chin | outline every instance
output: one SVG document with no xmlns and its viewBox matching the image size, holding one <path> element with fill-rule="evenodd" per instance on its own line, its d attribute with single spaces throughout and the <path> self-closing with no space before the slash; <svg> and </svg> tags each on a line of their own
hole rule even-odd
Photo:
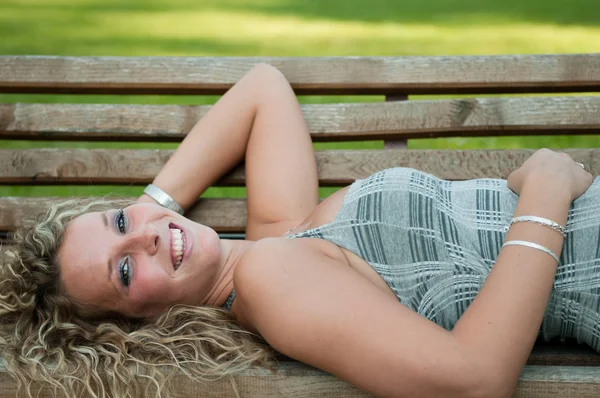
<svg viewBox="0 0 600 398">
<path fill-rule="evenodd" d="M 196 229 L 192 232 L 196 234 L 194 241 L 193 254 L 202 266 L 202 268 L 214 266 L 218 265 L 221 255 L 221 243 L 218 234 L 212 229 L 204 225 L 200 225 L 200 228 Z"/>
</svg>

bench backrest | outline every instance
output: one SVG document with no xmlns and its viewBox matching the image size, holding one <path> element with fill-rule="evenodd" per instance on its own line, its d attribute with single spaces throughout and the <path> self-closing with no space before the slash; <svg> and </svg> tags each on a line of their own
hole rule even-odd
<svg viewBox="0 0 600 398">
<path fill-rule="evenodd" d="M 580 93 L 600 91 L 600 54 L 583 55 L 547 55 L 436 57 L 222 58 L 199 57 L 88 57 L 0 56 L 0 93 L 199 95 L 218 95 L 223 93 L 258 62 L 268 62 L 283 71 L 298 95 L 383 95 L 386 101 L 370 102 L 302 105 L 314 142 L 368 141 L 384 139 L 383 149 L 323 149 L 316 152 L 321 186 L 343 186 L 384 168 L 397 166 L 414 167 L 451 180 L 487 177 L 505 178 L 534 151 L 529 149 L 489 150 L 406 150 L 406 140 L 436 137 L 482 137 L 507 135 L 596 134 L 600 131 L 600 97 Z M 144 185 L 151 182 L 173 151 L 164 149 L 68 149 L 64 148 L 8 149 L 1 144 L 7 140 L 158 142 L 178 142 L 210 107 L 174 105 L 0 103 L 0 185 Z M 243 233 L 246 221 L 245 199 L 236 198 L 201 199 L 187 214 L 192 219 L 207 225 L 222 233 Z M 7 232 L 17 228 L 26 214 L 37 212 L 63 197 L 0 197 L 0 231 Z M 600 365 L 600 358 L 586 350 L 557 351 L 541 349 L 531 355 L 529 365 Z M 600 148 L 567 150 L 578 161 L 583 162 L 594 175 L 600 175 Z M 244 171 L 242 165 L 219 181 L 219 186 L 244 186 Z M 407 101 L 408 95 L 478 94 L 482 97 Z M 545 373 L 532 378 L 531 387 L 554 378 Z M 566 381 L 581 382 L 589 391 L 588 379 L 577 373 Z M 488 96 L 503 93 L 545 93 L 541 96 Z"/>
<path fill-rule="evenodd" d="M 222 94 L 257 62 L 270 62 L 285 74 L 298 94 L 309 95 L 350 94 L 382 94 L 389 102 L 304 105 L 303 110 L 314 141 L 387 140 L 389 150 L 324 150 L 316 152 L 321 186 L 342 186 L 381 169 L 394 166 L 414 167 L 447 179 L 465 179 L 483 177 L 505 177 L 530 154 L 530 150 L 400 151 L 406 139 L 438 137 L 555 134 L 595 134 L 600 126 L 600 96 L 579 96 L 507 97 L 401 101 L 413 94 L 542 93 L 600 91 L 600 54 L 589 55 L 435 57 L 369 57 L 289 58 L 84 57 L 0 56 L 0 93 L 143 94 Z M 0 103 L 0 139 L 33 140 L 179 142 L 210 106 Z M 0 154 L 0 185 L 58 184 L 94 185 L 103 184 L 144 185 L 150 182 L 171 154 L 171 150 L 79 149 L 1 149 Z M 187 215 L 222 232 L 243 232 L 245 224 L 245 201 L 238 199 L 201 200 Z M 0 230 L 9 231 L 18 226 L 24 215 L 45 207 L 58 198 L 5 197 L 0 199 Z M 598 150 L 582 149 L 571 152 L 575 158 L 589 166 L 592 173 L 600 174 Z M 244 174 L 242 166 L 221 180 L 218 185 L 244 185 Z"/>
</svg>

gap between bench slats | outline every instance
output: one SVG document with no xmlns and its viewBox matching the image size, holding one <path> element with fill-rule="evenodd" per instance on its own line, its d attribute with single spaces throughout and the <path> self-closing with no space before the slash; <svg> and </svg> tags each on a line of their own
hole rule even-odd
<svg viewBox="0 0 600 398">
<path fill-rule="evenodd" d="M 173 150 L 81 149 L 54 149 L 0 150 L 0 184 L 120 184 L 143 185 L 151 182 L 172 154 Z M 535 152 L 532 148 L 511 150 L 404 150 L 400 151 L 380 150 L 328 150 L 315 152 L 321 186 L 345 186 L 360 178 L 364 178 L 380 170 L 392 167 L 409 167 L 418 169 L 448 180 L 461 180 L 479 178 L 505 178 Z M 588 171 L 595 175 L 600 175 L 600 149 L 567 149 L 568 153 L 577 161 L 585 164 Z M 244 166 L 239 166 L 219 181 L 218 185 L 245 185 Z"/>
<path fill-rule="evenodd" d="M 506 92 L 600 91 L 600 54 L 562 54 L 556 55 L 438 56 L 434 57 L 167 57 L 75 57 L 53 56 L 0 56 L 0 92 L 151 94 L 221 94 L 242 77 L 254 64 L 262 62 L 270 63 L 281 70 L 298 94 L 387 94 L 401 92 L 406 94 Z"/>
<path fill-rule="evenodd" d="M 481 98 L 449 100 L 303 105 L 302 111 L 314 141 L 337 141 L 472 136 L 510 135 L 587 134 L 596 133 L 600 128 L 600 97 L 594 96 L 562 97 Z M 131 141 L 181 141 L 197 121 L 207 113 L 212 106 L 73 104 L 20 104 L 0 104 L 0 138 L 15 139 Z"/>
</svg>

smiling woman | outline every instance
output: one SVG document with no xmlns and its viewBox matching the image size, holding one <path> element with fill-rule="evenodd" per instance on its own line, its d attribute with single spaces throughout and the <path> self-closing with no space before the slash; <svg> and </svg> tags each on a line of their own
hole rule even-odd
<svg viewBox="0 0 600 398">
<path fill-rule="evenodd" d="M 229 255 L 230 246 L 227 241 L 221 241 L 215 231 L 200 224 L 195 223 L 172 211 L 153 203 L 139 203 L 120 209 L 85 213 L 70 222 L 65 230 L 64 241 L 57 253 L 57 261 L 61 266 L 62 288 L 75 304 L 83 308 L 109 313 L 115 312 L 136 317 L 147 317 L 156 316 L 175 304 L 199 305 L 213 305 L 227 297 L 222 294 L 227 283 L 226 275 L 231 274 L 234 257 Z M 189 243 L 183 252 L 183 240 Z"/>
<path fill-rule="evenodd" d="M 230 313 L 214 306 L 197 306 L 203 301 L 213 300 L 212 290 L 206 288 L 224 269 L 218 240 L 208 228 L 198 225 L 191 228 L 195 240 L 202 248 L 202 264 L 192 263 L 197 254 L 189 253 L 190 264 L 187 271 L 185 261 L 179 271 L 165 265 L 171 265 L 170 219 L 185 225 L 187 220 L 175 213 L 152 204 L 134 204 L 121 200 L 67 201 L 52 208 L 46 213 L 25 223 L 23 229 L 14 236 L 19 249 L 3 267 L 0 294 L 1 336 L 11 335 L 12 344 L 3 351 L 7 367 L 19 371 L 14 374 L 24 386 L 49 385 L 68 396 L 94 395 L 133 396 L 149 387 L 147 381 L 168 396 L 171 386 L 165 381 L 178 370 L 187 372 L 197 380 L 205 381 L 232 373 L 251 364 L 273 365 L 272 353 L 256 337 L 237 326 Z M 99 354 L 97 367 L 117 373 L 124 383 L 107 383 L 96 370 L 88 374 L 93 359 L 87 355 L 90 349 Z M 172 305 L 187 296 L 191 305 Z M 125 272 L 124 261 L 130 259 L 131 271 Z M 58 354 L 68 345 L 68 355 Z M 51 374 L 46 366 L 50 362 L 54 368 Z M 117 230 L 125 225 L 132 230 Z M 214 358 L 219 358 L 219 366 L 214 365 Z M 123 232 L 132 232 L 125 239 Z M 130 218 L 126 223 L 120 216 Z M 196 365 L 189 367 L 190 359 Z"/>
</svg>

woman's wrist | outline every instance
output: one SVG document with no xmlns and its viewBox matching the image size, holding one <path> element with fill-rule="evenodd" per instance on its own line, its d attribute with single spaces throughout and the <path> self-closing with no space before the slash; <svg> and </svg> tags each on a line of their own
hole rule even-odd
<svg viewBox="0 0 600 398">
<path fill-rule="evenodd" d="M 180 204 L 176 201 L 166 192 L 156 185 L 150 183 L 144 190 L 144 194 L 150 197 L 160 205 L 166 208 L 176 212 L 179 214 L 183 214 L 184 210 Z"/>
<path fill-rule="evenodd" d="M 513 217 L 527 216 L 540 217 L 565 227 L 571 200 L 571 192 L 564 187 L 564 181 L 561 185 L 561 179 L 550 180 L 547 175 L 540 175 L 529 179 L 523 183 L 519 200 Z M 546 248 L 559 257 L 560 255 L 564 240 L 563 234 L 545 225 L 527 222 L 512 224 L 506 237 L 506 241 L 528 241 Z"/>
<path fill-rule="evenodd" d="M 520 195 L 530 195 L 535 196 L 539 205 L 547 204 L 554 206 L 564 206 L 568 208 L 573 200 L 573 198 L 570 186 L 570 181 L 562 176 L 558 175 L 551 175 L 545 172 L 542 171 L 530 174 L 523 184 Z"/>
</svg>

